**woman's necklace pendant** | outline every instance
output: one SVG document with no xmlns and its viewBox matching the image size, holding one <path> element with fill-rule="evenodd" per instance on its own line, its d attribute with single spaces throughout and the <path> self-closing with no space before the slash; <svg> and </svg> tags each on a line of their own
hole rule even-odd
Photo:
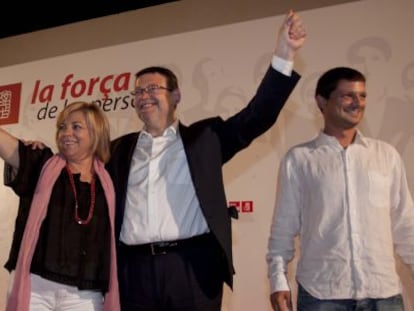
<svg viewBox="0 0 414 311">
<path fill-rule="evenodd" d="M 74 197 L 75 201 L 74 218 L 75 222 L 80 225 L 88 225 L 91 220 L 92 219 L 95 205 L 95 195 L 96 197 L 95 188 L 95 176 L 92 177 L 91 185 L 90 186 L 91 198 L 89 210 L 87 218 L 84 220 L 79 217 L 78 212 L 78 202 L 76 188 L 74 180 L 71 172 L 68 166 L 66 166 L 67 171 L 70 183 Z"/>
</svg>

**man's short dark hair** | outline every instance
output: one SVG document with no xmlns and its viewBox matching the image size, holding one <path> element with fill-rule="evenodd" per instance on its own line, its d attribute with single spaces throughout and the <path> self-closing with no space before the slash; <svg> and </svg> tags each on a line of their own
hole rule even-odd
<svg viewBox="0 0 414 311">
<path fill-rule="evenodd" d="M 169 69 L 164 67 L 158 66 L 153 66 L 142 69 L 135 74 L 135 78 L 137 79 L 141 76 L 145 74 L 152 73 L 157 73 L 165 77 L 167 83 L 166 87 L 171 90 L 179 89 L 178 88 L 178 80 L 175 74 Z"/>
<path fill-rule="evenodd" d="M 330 95 L 337 87 L 340 80 L 366 82 L 365 76 L 359 71 L 352 68 L 346 67 L 337 67 L 329 70 L 324 73 L 318 80 L 315 92 L 315 96 L 319 95 L 326 99 L 330 98 Z"/>
</svg>

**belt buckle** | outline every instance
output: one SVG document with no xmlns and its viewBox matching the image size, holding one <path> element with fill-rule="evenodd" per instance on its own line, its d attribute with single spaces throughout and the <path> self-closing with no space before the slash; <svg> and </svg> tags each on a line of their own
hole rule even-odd
<svg viewBox="0 0 414 311">
<path fill-rule="evenodd" d="M 163 255 L 167 253 L 167 252 L 164 247 L 168 246 L 168 243 L 166 242 L 162 242 L 158 243 L 151 243 L 150 246 L 151 251 L 151 255 L 155 256 L 156 255 Z"/>
</svg>

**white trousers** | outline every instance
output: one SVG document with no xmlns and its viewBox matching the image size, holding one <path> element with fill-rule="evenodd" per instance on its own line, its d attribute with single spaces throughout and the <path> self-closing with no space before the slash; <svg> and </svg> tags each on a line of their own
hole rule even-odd
<svg viewBox="0 0 414 311">
<path fill-rule="evenodd" d="M 35 274 L 31 274 L 31 286 L 30 311 L 48 311 L 52 310 L 57 311 L 99 311 L 103 310 L 103 296 L 101 292 L 88 290 L 80 290 L 76 287 L 62 284 L 47 280 Z"/>
</svg>

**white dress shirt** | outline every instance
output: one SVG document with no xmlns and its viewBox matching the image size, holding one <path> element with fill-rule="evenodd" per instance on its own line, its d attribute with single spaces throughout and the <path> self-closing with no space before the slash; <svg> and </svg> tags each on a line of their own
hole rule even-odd
<svg viewBox="0 0 414 311">
<path fill-rule="evenodd" d="M 365 137 L 358 131 L 354 142 L 344 149 L 335 138 L 321 133 L 315 139 L 292 148 L 285 156 L 280 165 L 277 197 L 269 241 L 267 258 L 271 292 L 289 290 L 286 276 L 288 263 L 294 256 L 294 236 L 300 236 L 300 255 L 297 267 L 296 280 L 313 296 L 320 299 L 353 299 L 389 297 L 401 293 L 400 281 L 396 271 L 394 248 L 414 274 L 414 205 L 408 188 L 405 170 L 400 156 L 394 147 L 384 142 Z"/>
<path fill-rule="evenodd" d="M 181 138 L 177 130 L 178 122 L 166 129 L 161 137 L 152 137 L 147 131 L 141 131 L 132 160 L 128 183 L 126 204 L 120 239 L 127 244 L 142 244 L 157 241 L 168 241 L 186 238 L 208 232 L 208 227 L 200 207 L 194 188 Z"/>
<path fill-rule="evenodd" d="M 133 245 L 162 241 L 169 241 L 186 238 L 205 233 L 209 231 L 207 223 L 201 210 L 191 177 L 184 149 L 183 143 L 178 131 L 178 120 L 173 125 L 166 129 L 161 137 L 153 137 L 143 129 L 140 133 L 131 163 L 124 216 L 119 239 L 126 244 Z M 273 56 L 272 67 L 285 75 L 290 76 L 293 69 L 293 62 Z"/>
</svg>

